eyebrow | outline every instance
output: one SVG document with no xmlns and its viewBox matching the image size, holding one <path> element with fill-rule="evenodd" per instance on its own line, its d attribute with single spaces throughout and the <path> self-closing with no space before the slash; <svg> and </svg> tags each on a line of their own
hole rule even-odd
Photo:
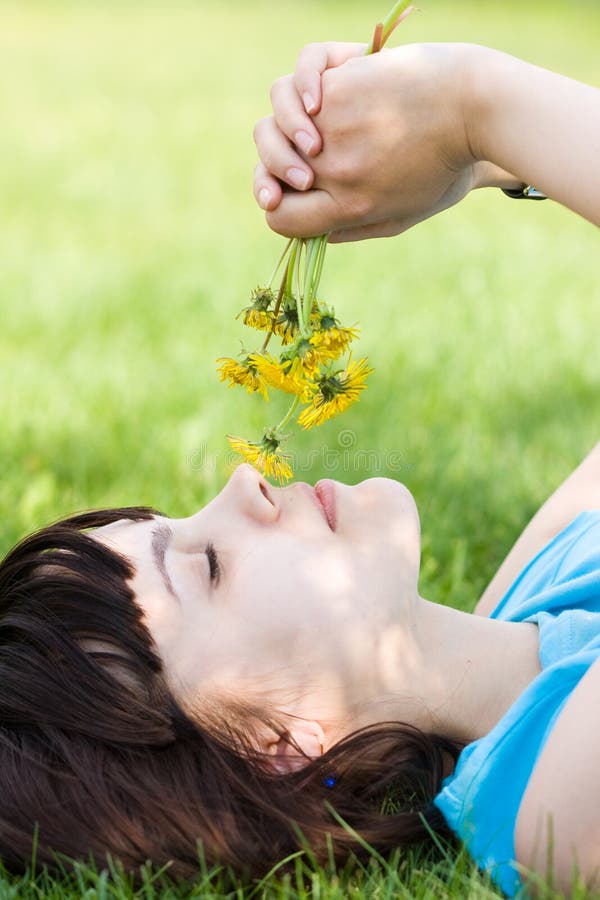
<svg viewBox="0 0 600 900">
<path fill-rule="evenodd" d="M 156 566 L 163 580 L 165 587 L 169 594 L 177 600 L 181 606 L 181 601 L 174 588 L 166 568 L 165 561 L 165 555 L 173 535 L 172 530 L 168 525 L 163 524 L 156 527 L 152 532 L 152 542 L 151 546 L 153 559 Z"/>
</svg>

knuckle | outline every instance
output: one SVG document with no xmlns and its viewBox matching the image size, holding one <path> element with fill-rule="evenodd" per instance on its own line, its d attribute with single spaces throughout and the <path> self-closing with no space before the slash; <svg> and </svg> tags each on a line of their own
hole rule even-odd
<svg viewBox="0 0 600 900">
<path fill-rule="evenodd" d="M 285 88 L 290 76 L 281 76 L 272 83 L 269 94 L 270 99 L 272 104 L 276 103 L 282 92 Z"/>
<path fill-rule="evenodd" d="M 316 42 L 312 42 L 303 47 L 298 56 L 295 69 L 296 81 L 306 82 L 319 75 L 323 65 L 324 49 L 324 44 Z"/>
<path fill-rule="evenodd" d="M 281 176 L 290 163 L 283 154 L 277 151 L 277 148 L 272 146 L 268 141 L 259 147 L 260 162 L 263 167 L 259 170 L 258 177 L 266 175 Z"/>
<path fill-rule="evenodd" d="M 337 184 L 348 185 L 354 183 L 357 174 L 355 162 L 346 154 L 340 152 L 330 159 L 327 168 L 327 177 Z"/>
<path fill-rule="evenodd" d="M 336 198 L 336 203 L 338 211 L 338 225 L 345 228 L 362 224 L 368 221 L 373 212 L 374 206 L 371 197 L 363 192 L 352 190 L 340 195 Z"/>
<path fill-rule="evenodd" d="M 263 133 L 268 122 L 271 117 L 264 117 L 255 123 L 253 130 L 253 138 L 256 145 L 258 143 Z"/>
<path fill-rule="evenodd" d="M 278 81 L 274 81 L 276 82 L 273 82 L 269 90 L 269 97 L 272 104 L 277 95 L 278 85 Z"/>
<path fill-rule="evenodd" d="M 340 89 L 340 80 L 336 69 L 327 69 L 321 76 L 322 93 L 323 99 L 323 104 L 330 103 L 339 95 Z"/>
<path fill-rule="evenodd" d="M 314 55 L 323 45 L 318 42 L 310 42 L 305 44 L 300 51 L 298 58 L 299 60 L 305 58 L 305 57 Z"/>
</svg>

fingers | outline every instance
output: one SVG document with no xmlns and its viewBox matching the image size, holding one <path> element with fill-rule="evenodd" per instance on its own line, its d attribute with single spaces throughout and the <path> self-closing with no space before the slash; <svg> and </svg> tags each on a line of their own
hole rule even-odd
<svg viewBox="0 0 600 900">
<path fill-rule="evenodd" d="M 322 142 L 320 134 L 311 117 L 320 110 L 322 98 L 321 83 L 321 75 L 328 68 L 338 66 L 353 56 L 363 55 L 367 45 L 355 44 L 328 43 L 308 45 L 301 51 L 295 74 L 283 76 L 275 81 L 271 88 L 270 95 L 275 121 L 280 130 L 288 139 L 304 156 L 314 157 L 322 150 Z M 269 169 L 269 162 L 260 154 Z"/>
<path fill-rule="evenodd" d="M 270 97 L 276 122 L 279 128 L 300 151 L 308 156 L 316 156 L 322 148 L 321 136 L 311 118 L 306 112 L 295 85 L 293 75 L 287 75 L 274 82 L 271 88 Z"/>
<path fill-rule="evenodd" d="M 287 137 L 279 128 L 274 116 L 262 118 L 254 127 L 254 138 L 261 162 L 265 166 L 269 173 L 297 190 L 304 191 L 312 185 L 314 178 L 313 170 L 296 151 Z"/>
<path fill-rule="evenodd" d="M 326 69 L 341 65 L 349 59 L 365 54 L 367 44 L 331 42 L 306 46 L 300 53 L 295 74 L 285 76 L 274 82 L 270 94 L 274 115 L 260 120 L 255 126 L 254 137 L 260 159 L 254 173 L 254 195 L 260 206 L 267 211 L 275 210 L 283 197 L 281 182 L 299 191 L 307 191 L 314 184 L 314 173 L 306 159 L 318 155 L 322 148 L 322 138 L 307 110 L 313 115 L 320 111 L 322 101 L 321 76 Z"/>
<path fill-rule="evenodd" d="M 367 44 L 355 43 L 328 42 L 310 44 L 304 47 L 299 55 L 294 75 L 294 84 L 297 95 L 302 101 L 303 106 L 307 113 L 314 115 L 320 110 L 322 101 L 321 82 L 321 75 L 327 69 L 341 65 L 349 59 L 353 57 L 364 55 L 367 48 Z"/>
<path fill-rule="evenodd" d="M 264 165 L 259 162 L 255 167 L 253 189 L 256 201 L 263 210 L 268 211 L 275 209 L 279 204 L 283 193 L 280 182 L 270 174 Z"/>
</svg>

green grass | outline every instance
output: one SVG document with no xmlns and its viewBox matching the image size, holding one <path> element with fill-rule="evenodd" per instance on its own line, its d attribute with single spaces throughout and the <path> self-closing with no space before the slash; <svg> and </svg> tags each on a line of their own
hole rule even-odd
<svg viewBox="0 0 600 900">
<path fill-rule="evenodd" d="M 474 900 L 496 900 L 499 896 L 488 877 L 478 874 L 464 850 L 453 861 L 446 860 L 441 852 L 421 849 L 402 859 L 398 853 L 392 855 L 388 861 L 373 859 L 353 874 L 315 868 L 297 856 L 293 873 L 279 878 L 274 873 L 248 889 L 235 885 L 235 880 L 217 869 L 210 869 L 200 861 L 198 878 L 187 887 L 175 886 L 165 870 L 154 870 L 149 866 L 142 868 L 142 886 L 134 887 L 132 880 L 119 866 L 112 865 L 101 871 L 83 864 L 60 880 L 51 878 L 45 873 L 32 873 L 19 880 L 13 879 L 0 882 L 0 896 L 8 898 L 59 898 L 70 896 L 107 900 L 154 900 L 158 897 L 174 900 L 218 900 L 267 900 L 318 900 L 417 900 L 429 900 L 443 897 Z M 574 892 L 573 900 L 584 900 L 586 894 Z"/>
<path fill-rule="evenodd" d="M 190 514 L 221 488 L 232 466 L 223 433 L 255 434 L 267 418 L 261 400 L 226 390 L 216 379 L 214 357 L 236 354 L 242 332 L 234 317 L 252 289 L 269 274 L 282 242 L 268 231 L 251 195 L 253 122 L 269 111 L 267 88 L 274 78 L 292 68 L 299 46 L 312 39 L 366 40 L 387 2 L 230 2 L 25 2 L 2 3 L 0 106 L 0 310 L 0 461 L 0 553 L 26 532 L 78 508 L 145 503 L 175 515 Z M 377 473 L 405 480 L 419 502 L 423 532 L 422 595 L 470 610 L 529 517 L 598 439 L 600 297 L 597 230 L 554 204 L 514 204 L 497 191 L 485 191 L 398 239 L 329 248 L 323 291 L 347 323 L 361 321 L 361 347 L 376 367 L 368 392 L 342 419 L 295 439 L 299 478 L 311 481 L 327 475 L 352 483 Z M 404 40 L 463 40 L 492 45 L 597 85 L 600 11 L 594 2 L 481 3 L 477 0 L 425 0 L 397 35 Z M 499 897 L 464 855 L 457 860 L 421 851 L 398 858 L 385 873 L 378 867 L 338 878 L 322 872 L 306 887 L 275 876 L 242 897 Z M 125 877 L 83 869 L 76 880 L 0 878 L 0 898 L 44 896 L 134 897 Z M 206 880 L 171 896 L 225 896 L 226 889 L 205 872 Z M 169 893 L 150 879 L 139 897 Z"/>
</svg>

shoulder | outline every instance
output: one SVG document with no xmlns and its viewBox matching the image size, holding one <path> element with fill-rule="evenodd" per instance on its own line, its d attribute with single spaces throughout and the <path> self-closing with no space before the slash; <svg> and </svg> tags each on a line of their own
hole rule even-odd
<svg viewBox="0 0 600 900">
<path fill-rule="evenodd" d="M 600 887 L 600 778 L 598 774 L 598 761 L 600 757 L 600 659 L 591 665 L 568 698 L 536 763 L 521 802 L 515 828 L 515 850 L 518 863 L 545 879 L 552 869 L 555 884 L 569 896 L 573 880 L 573 867 L 576 866 L 582 879 L 588 887 Z"/>
<path fill-rule="evenodd" d="M 546 501 L 526 527 L 512 548 L 477 604 L 475 611 L 478 615 L 489 616 L 527 563 L 550 541 L 583 511 L 600 508 L 600 443 L 598 443 L 580 464 Z"/>
</svg>

